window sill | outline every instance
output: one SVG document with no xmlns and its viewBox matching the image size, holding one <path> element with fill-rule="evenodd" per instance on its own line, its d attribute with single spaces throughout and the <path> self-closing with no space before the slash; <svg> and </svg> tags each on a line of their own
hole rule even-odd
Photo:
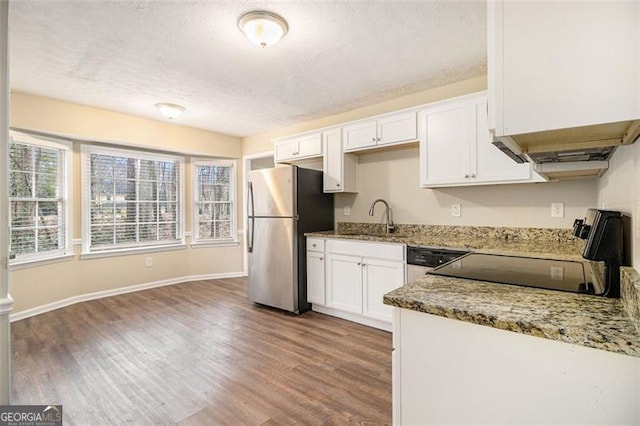
<svg viewBox="0 0 640 426">
<path fill-rule="evenodd" d="M 204 241 L 194 242 L 190 244 L 191 248 L 200 248 L 221 247 L 230 247 L 239 245 L 239 240 L 221 240 L 219 241 Z"/>
<path fill-rule="evenodd" d="M 23 259 L 25 260 L 16 259 L 10 262 L 9 266 L 9 270 L 12 271 L 24 269 L 57 263 L 64 262 L 72 260 L 76 256 L 73 254 L 63 254 L 52 257 L 32 259 Z"/>
<path fill-rule="evenodd" d="M 186 244 L 182 243 L 180 244 L 174 244 L 161 246 L 141 247 L 94 252 L 85 252 L 80 255 L 80 259 L 83 260 L 122 256 L 168 251 L 181 250 L 186 248 Z"/>
</svg>

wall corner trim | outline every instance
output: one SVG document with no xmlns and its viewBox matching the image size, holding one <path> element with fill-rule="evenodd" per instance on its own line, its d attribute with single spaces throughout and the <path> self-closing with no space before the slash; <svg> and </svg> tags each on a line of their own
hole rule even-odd
<svg viewBox="0 0 640 426">
<path fill-rule="evenodd" d="M 14 313 L 10 315 L 10 321 L 14 322 L 65 307 L 82 302 L 104 298 L 139 291 L 170 285 L 179 284 L 192 281 L 213 280 L 218 279 L 242 277 L 246 275 L 242 272 L 229 272 L 227 273 L 219 273 L 200 275 L 191 275 L 129 286 L 75 296 L 46 304 Z"/>
</svg>

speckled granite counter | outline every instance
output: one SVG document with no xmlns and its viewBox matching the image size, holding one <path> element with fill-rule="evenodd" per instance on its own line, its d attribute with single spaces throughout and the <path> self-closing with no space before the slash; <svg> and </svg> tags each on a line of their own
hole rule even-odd
<svg viewBox="0 0 640 426">
<path fill-rule="evenodd" d="M 522 228 L 502 228 L 457 226 L 419 225 L 396 225 L 396 233 L 385 235 L 384 226 L 379 224 L 349 223 L 340 222 L 336 231 L 318 232 L 305 234 L 306 236 L 322 238 L 331 238 L 408 244 L 412 246 L 462 249 L 480 253 L 505 254 L 568 260 L 582 260 L 581 253 L 585 242 L 572 236 L 570 230 L 564 229 Z"/>
<path fill-rule="evenodd" d="M 626 312 L 620 299 L 614 299 L 477 281 L 428 275 L 415 282 L 394 290 L 384 296 L 384 302 L 389 305 L 506 330 L 633 356 L 640 357 L 640 335 Z"/>
</svg>

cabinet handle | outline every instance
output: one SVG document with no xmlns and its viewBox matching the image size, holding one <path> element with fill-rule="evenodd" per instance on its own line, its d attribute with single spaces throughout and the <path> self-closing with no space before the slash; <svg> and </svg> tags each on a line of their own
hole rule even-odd
<svg viewBox="0 0 640 426">
<path fill-rule="evenodd" d="M 469 178 L 469 175 L 467 174 L 463 177 L 465 178 Z"/>
<path fill-rule="evenodd" d="M 475 174 L 471 174 L 471 178 L 475 178 L 477 176 Z"/>
<path fill-rule="evenodd" d="M 376 142 L 379 142 L 381 139 L 378 137 L 376 137 Z"/>
<path fill-rule="evenodd" d="M 362 265 L 360 261 L 359 263 L 358 261 L 357 266 L 361 266 Z"/>
<path fill-rule="evenodd" d="M 376 142 L 376 138 L 374 137 L 372 137 L 372 142 Z"/>
<path fill-rule="evenodd" d="M 364 263 L 363 264 L 362 262 L 362 266 L 365 267 L 368 265 Z"/>
<path fill-rule="evenodd" d="M 316 244 L 312 244 L 312 247 L 317 247 L 317 245 Z"/>
<path fill-rule="evenodd" d="M 340 183 L 337 183 L 336 186 L 339 187 L 340 187 Z"/>
<path fill-rule="evenodd" d="M 323 257 L 320 257 L 319 260 L 322 261 L 323 261 Z"/>
</svg>

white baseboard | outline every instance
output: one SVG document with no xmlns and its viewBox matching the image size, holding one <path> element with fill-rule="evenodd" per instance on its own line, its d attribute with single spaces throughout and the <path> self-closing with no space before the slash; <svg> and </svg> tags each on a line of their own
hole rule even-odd
<svg viewBox="0 0 640 426">
<path fill-rule="evenodd" d="M 11 314 L 10 319 L 11 322 L 17 321 L 61 308 L 82 302 L 119 295 L 164 286 L 178 284 L 186 282 L 240 277 L 244 276 L 244 272 L 232 272 L 228 273 L 222 273 L 199 275 L 194 275 L 163 280 L 135 285 L 91 293 L 75 296 L 33 308 Z"/>
<path fill-rule="evenodd" d="M 391 332 L 392 330 L 392 324 L 382 321 L 366 317 L 362 315 L 346 312 L 333 308 L 322 305 L 312 304 L 312 309 L 313 311 L 347 320 L 371 327 Z"/>
</svg>

